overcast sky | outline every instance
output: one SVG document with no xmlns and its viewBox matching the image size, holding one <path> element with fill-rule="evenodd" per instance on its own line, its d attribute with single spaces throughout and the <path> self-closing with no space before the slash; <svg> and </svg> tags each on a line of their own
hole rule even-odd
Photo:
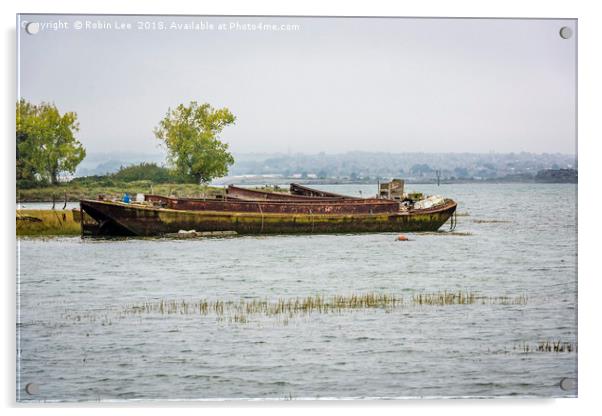
<svg viewBox="0 0 602 416">
<path fill-rule="evenodd" d="M 32 102 L 53 101 L 61 111 L 77 111 L 80 123 L 79 139 L 90 152 L 131 151 L 145 153 L 159 152 L 153 130 L 169 108 L 192 100 L 230 109 L 237 117 L 236 125 L 227 128 L 222 136 L 233 152 L 342 152 L 356 150 L 398 152 L 575 152 L 576 20 L 496 20 L 464 19 L 171 17 L 22 15 L 19 32 L 19 95 Z M 248 23 L 276 25 L 284 30 L 245 30 Z M 25 22 L 39 22 L 37 35 L 26 34 Z M 573 28 L 573 36 L 567 40 L 558 35 L 562 26 Z M 131 29 L 117 30 L 118 24 L 131 24 Z M 213 28 L 200 28 L 200 24 L 213 24 Z"/>
</svg>

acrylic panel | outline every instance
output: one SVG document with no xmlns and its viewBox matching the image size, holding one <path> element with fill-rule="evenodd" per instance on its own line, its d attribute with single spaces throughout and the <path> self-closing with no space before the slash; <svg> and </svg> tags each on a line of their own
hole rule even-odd
<svg viewBox="0 0 602 416">
<path fill-rule="evenodd" d="M 17 181 L 17 402 L 97 402 L 140 400 L 440 398 L 445 397 L 577 397 L 577 140 L 576 131 L 577 19 L 541 19 L 243 16 L 77 15 L 17 15 L 16 177 Z"/>
</svg>

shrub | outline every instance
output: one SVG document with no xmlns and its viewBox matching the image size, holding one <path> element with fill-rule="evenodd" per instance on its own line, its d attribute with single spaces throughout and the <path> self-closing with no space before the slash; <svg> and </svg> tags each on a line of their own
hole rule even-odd
<svg viewBox="0 0 602 416">
<path fill-rule="evenodd" d="M 121 167 L 119 171 L 110 176 L 117 181 L 132 182 L 142 180 L 147 180 L 156 183 L 165 183 L 174 182 L 175 178 L 171 171 L 167 168 L 159 166 L 154 163 L 150 163 L 142 162 L 142 163 L 125 167 Z"/>
</svg>

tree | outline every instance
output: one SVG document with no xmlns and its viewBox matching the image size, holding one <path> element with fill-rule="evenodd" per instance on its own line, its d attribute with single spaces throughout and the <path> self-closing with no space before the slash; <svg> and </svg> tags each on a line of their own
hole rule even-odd
<svg viewBox="0 0 602 416">
<path fill-rule="evenodd" d="M 149 180 L 155 183 L 166 183 L 173 182 L 173 177 L 170 170 L 154 163 L 141 162 L 143 163 L 127 166 L 122 166 L 119 171 L 109 176 L 115 180 L 129 182 L 144 180 Z"/>
<path fill-rule="evenodd" d="M 17 104 L 16 123 L 16 178 L 19 184 L 26 182 L 29 184 L 33 184 L 36 179 L 36 172 L 35 167 L 31 162 L 30 146 L 28 144 L 29 137 L 26 131 L 25 125 L 29 122 L 34 112 L 34 106 L 22 100 Z"/>
<path fill-rule="evenodd" d="M 416 164 L 412 166 L 410 170 L 412 174 L 422 176 L 424 176 L 424 174 L 433 172 L 433 169 L 427 164 Z"/>
<path fill-rule="evenodd" d="M 206 103 L 200 105 L 193 101 L 187 106 L 181 104 L 175 109 L 168 109 L 167 114 L 154 131 L 156 138 L 163 141 L 168 151 L 168 161 L 180 177 L 198 183 L 207 182 L 216 177 L 226 176 L 229 166 L 234 163 L 234 159 L 228 151 L 228 145 L 219 140 L 219 136 L 223 129 L 235 122 L 235 117 L 227 108 L 215 109 L 210 105 Z"/>
<path fill-rule="evenodd" d="M 74 173 L 77 166 L 84 158 L 86 153 L 80 142 L 75 138 L 75 134 L 79 129 L 76 112 L 68 112 L 62 115 L 54 104 L 44 103 L 34 105 L 22 99 L 17 103 L 16 119 L 17 159 L 17 179 L 34 180 L 57 184 L 60 173 L 65 172 Z"/>
</svg>

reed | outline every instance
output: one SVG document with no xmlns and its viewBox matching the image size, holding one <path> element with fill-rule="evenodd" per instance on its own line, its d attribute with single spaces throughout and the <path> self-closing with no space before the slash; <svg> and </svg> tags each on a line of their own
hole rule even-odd
<svg viewBox="0 0 602 416">
<path fill-rule="evenodd" d="M 381 309 L 389 312 L 393 309 L 405 306 L 433 306 L 487 304 L 512 305 L 523 305 L 527 303 L 526 294 L 514 297 L 504 296 L 483 296 L 474 292 L 464 291 L 444 291 L 429 293 L 416 293 L 406 302 L 403 297 L 392 294 L 380 293 L 373 293 L 325 296 L 317 295 L 300 298 L 296 297 L 287 299 L 281 298 L 271 302 L 266 299 L 258 299 L 231 301 L 201 299 L 197 301 L 175 300 L 162 300 L 126 306 L 121 313 L 125 315 L 138 315 L 152 313 L 167 315 L 179 314 L 184 315 L 198 314 L 203 316 L 212 315 L 237 323 L 247 323 L 249 315 L 262 315 L 268 317 L 282 317 L 287 321 L 294 316 L 314 314 L 339 313 L 346 311 L 374 309 Z"/>
<path fill-rule="evenodd" d="M 563 341 L 559 340 L 555 341 L 551 340 L 544 340 L 546 341 L 541 341 L 534 345 L 524 342 L 514 347 L 514 350 L 522 351 L 523 353 L 540 352 L 567 353 L 576 352 L 577 348 L 575 343 L 571 342 Z"/>
<path fill-rule="evenodd" d="M 576 347 L 574 343 L 570 342 L 563 342 L 559 340 L 557 341 L 540 341 L 537 346 L 537 352 L 571 352 L 576 351 Z"/>
<path fill-rule="evenodd" d="M 75 218 L 72 210 L 48 210 L 22 209 L 16 211 L 16 236 L 73 236 L 82 234 L 79 220 Z"/>
<path fill-rule="evenodd" d="M 412 303 L 416 305 L 468 305 L 477 303 L 484 304 L 518 305 L 522 305 L 526 304 L 528 300 L 526 295 L 521 295 L 513 297 L 505 296 L 485 296 L 479 295 L 474 292 L 465 292 L 461 291 L 455 292 L 442 291 L 444 292 L 428 293 L 420 293 L 412 295 Z"/>
</svg>

